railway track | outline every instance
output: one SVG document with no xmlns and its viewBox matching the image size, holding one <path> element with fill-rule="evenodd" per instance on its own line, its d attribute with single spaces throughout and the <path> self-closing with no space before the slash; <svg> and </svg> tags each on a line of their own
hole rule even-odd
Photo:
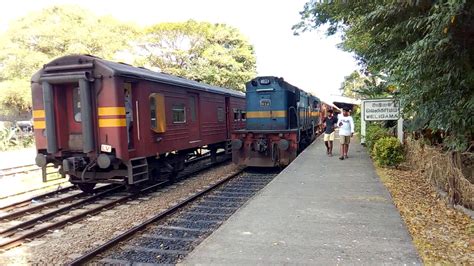
<svg viewBox="0 0 474 266">
<path fill-rule="evenodd" d="M 205 190 L 197 193 L 187 198 L 166 210 L 136 226 L 76 259 L 69 265 L 82 265 L 89 262 L 94 264 L 129 265 L 144 263 L 163 264 L 175 264 L 179 262 L 201 242 L 216 229 L 249 199 L 264 187 L 277 175 L 276 171 L 260 173 L 255 171 L 244 171 L 234 174 L 211 186 Z"/>
<path fill-rule="evenodd" d="M 71 191 L 78 190 L 75 186 L 71 185 L 57 190 L 38 195 L 12 203 L 6 205 L 0 206 L 0 222 L 7 213 L 14 212 L 14 210 L 19 210 L 23 208 L 26 209 L 27 206 L 43 202 L 48 202 L 53 199 L 60 197 L 61 194 L 67 193 Z M 15 196 L 17 195 L 19 194 L 15 194 Z M 56 186 L 58 185 L 53 185 Z"/>
<path fill-rule="evenodd" d="M 0 178 L 7 177 L 5 176 L 10 176 L 18 174 L 26 174 L 32 172 L 38 171 L 42 170 L 35 164 L 27 164 L 29 165 L 24 165 L 6 168 L 0 169 Z"/>
<path fill-rule="evenodd" d="M 0 216 L 2 215 L 2 211 L 8 210 L 17 205 L 23 205 L 28 202 L 37 201 L 43 199 L 41 198 L 49 197 L 60 192 L 64 191 L 64 189 L 73 188 L 73 185 L 68 185 L 63 188 L 59 189 L 55 191 L 49 192 L 43 194 L 35 195 L 26 199 L 6 205 L 0 206 Z M 28 190 L 22 191 L 21 192 L 3 196 L 0 197 L 0 200 L 5 199 L 11 197 L 16 197 L 25 194 L 35 192 L 35 191 L 47 189 L 53 187 L 57 187 L 69 182 L 68 180 L 64 180 L 66 181 L 56 183 L 49 185 Z M 193 158 L 185 162 L 187 166 L 198 162 L 210 158 L 210 153 L 206 153 L 201 156 Z M 218 152 L 217 156 L 223 155 L 223 152 Z M 7 169 L 14 169 L 15 167 L 10 168 L 4 168 Z"/>
<path fill-rule="evenodd" d="M 73 185 L 65 185 L 65 184 L 69 182 L 70 181 L 65 180 L 64 181 L 55 183 L 48 185 L 30 189 L 15 193 L 14 193 L 0 197 L 0 200 L 6 199 L 8 198 L 19 197 L 19 196 L 31 193 L 32 194 L 36 191 L 44 190 L 49 189 L 55 187 L 60 187 L 58 190 L 41 194 L 38 194 L 31 197 L 27 199 L 21 200 L 24 201 L 29 200 L 33 200 L 38 197 L 41 197 L 47 194 L 56 192 L 63 188 L 72 187 L 71 186 Z M 0 210 L 5 207 L 1 206 Z M 60 186 L 64 185 L 66 186 L 64 187 Z M 11 204 L 16 204 L 17 202 L 13 203 Z"/>
<path fill-rule="evenodd" d="M 64 197 L 53 198 L 37 205 L 22 206 L 25 202 L 10 206 L 6 206 L 3 210 L 5 213 L 0 216 L 0 249 L 5 250 L 19 245 L 31 239 L 35 238 L 44 234 L 51 230 L 59 228 L 69 223 L 73 223 L 121 203 L 131 200 L 162 187 L 171 184 L 171 181 L 164 181 L 142 189 L 139 193 L 130 193 L 125 191 L 125 186 L 109 185 L 98 188 L 93 196 L 74 190 L 64 190 Z M 226 158 L 214 164 L 207 164 L 196 169 L 186 169 L 178 178 L 179 180 L 229 160 Z M 192 164 L 202 160 L 202 157 L 189 162 L 188 164 Z"/>
</svg>

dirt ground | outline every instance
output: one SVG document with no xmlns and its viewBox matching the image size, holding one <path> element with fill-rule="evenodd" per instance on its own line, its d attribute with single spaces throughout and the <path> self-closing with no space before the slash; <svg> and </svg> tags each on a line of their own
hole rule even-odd
<svg viewBox="0 0 474 266">
<path fill-rule="evenodd" d="M 474 220 L 467 214 L 457 209 L 448 206 L 445 200 L 439 195 L 431 184 L 415 171 L 395 169 L 377 168 L 378 173 L 385 185 L 389 190 L 395 203 L 409 230 L 420 256 L 425 264 L 451 264 L 474 265 Z"/>
</svg>

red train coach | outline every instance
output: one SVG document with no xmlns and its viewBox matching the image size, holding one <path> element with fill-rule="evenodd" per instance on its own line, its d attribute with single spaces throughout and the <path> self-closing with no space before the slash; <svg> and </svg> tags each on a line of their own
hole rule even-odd
<svg viewBox="0 0 474 266">
<path fill-rule="evenodd" d="M 174 174 L 183 169 L 185 160 L 200 148 L 205 147 L 213 153 L 219 148 L 225 148 L 230 139 L 230 132 L 245 127 L 240 115 L 245 110 L 245 95 L 240 92 L 213 86 L 170 75 L 128 65 L 109 61 L 87 55 L 72 55 L 59 58 L 47 64 L 32 77 L 32 87 L 34 127 L 37 151 L 36 162 L 41 168 L 53 163 L 64 174 L 68 174 L 72 183 L 77 184 L 83 191 L 91 191 L 96 183 L 121 183 L 132 185 L 157 178 L 163 172 Z"/>
</svg>

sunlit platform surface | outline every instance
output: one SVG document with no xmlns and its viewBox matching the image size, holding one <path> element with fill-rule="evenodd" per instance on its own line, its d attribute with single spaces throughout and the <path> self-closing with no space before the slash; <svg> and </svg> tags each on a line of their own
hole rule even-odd
<svg viewBox="0 0 474 266">
<path fill-rule="evenodd" d="M 327 157 L 323 141 L 319 138 L 265 188 L 238 211 L 216 231 L 196 248 L 182 263 L 188 265 L 205 264 L 266 265 L 285 264 L 421 264 L 411 238 L 388 192 L 377 176 L 371 161 L 365 149 L 353 140 L 349 152 L 349 159 L 339 161 L 337 151 L 333 157 Z M 340 147 L 336 139 L 335 151 Z"/>
</svg>

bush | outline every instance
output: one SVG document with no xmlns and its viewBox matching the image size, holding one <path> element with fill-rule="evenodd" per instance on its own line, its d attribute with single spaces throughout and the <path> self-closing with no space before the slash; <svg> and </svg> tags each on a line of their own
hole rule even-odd
<svg viewBox="0 0 474 266">
<path fill-rule="evenodd" d="M 377 140 L 374 146 L 373 151 L 373 155 L 376 162 L 379 166 L 396 166 L 401 163 L 404 159 L 403 147 L 400 143 L 397 138 L 393 137 L 384 137 L 378 140 Z"/>
<path fill-rule="evenodd" d="M 357 108 L 351 115 L 353 118 L 355 126 L 355 131 L 360 137 L 361 129 L 361 113 L 360 108 Z"/>
<path fill-rule="evenodd" d="M 22 147 L 27 148 L 33 147 L 35 143 L 34 135 L 32 134 L 27 134 L 29 135 L 25 135 L 20 138 L 19 137 L 19 141 Z"/>
<path fill-rule="evenodd" d="M 373 123 L 368 125 L 366 132 L 366 144 L 368 148 L 370 154 L 372 154 L 375 143 L 381 138 L 390 136 L 387 130 L 380 125 L 381 124 L 375 124 Z"/>
<path fill-rule="evenodd" d="M 0 127 L 0 151 L 5 151 L 10 149 L 18 145 L 18 142 L 16 138 L 16 129 L 12 129 L 7 127 Z"/>
<path fill-rule="evenodd" d="M 32 103 L 31 89 L 30 84 L 28 80 L 12 80 L 0 82 L 0 114 L 6 115 L 13 113 L 23 113 L 27 112 L 31 109 Z"/>
</svg>

